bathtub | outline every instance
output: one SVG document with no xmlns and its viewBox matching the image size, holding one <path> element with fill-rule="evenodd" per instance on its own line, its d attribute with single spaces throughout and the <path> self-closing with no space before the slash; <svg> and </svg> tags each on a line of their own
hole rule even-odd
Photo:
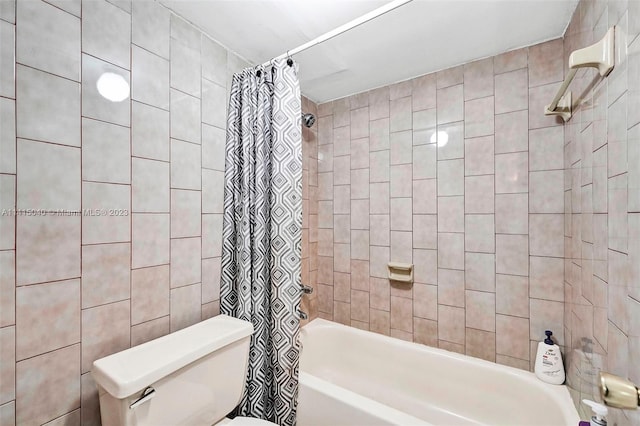
<svg viewBox="0 0 640 426">
<path fill-rule="evenodd" d="M 300 381 L 297 426 L 332 426 L 343 425 L 364 426 L 387 425 L 510 425 L 555 425 L 578 426 L 579 418 L 566 387 L 543 383 L 532 373 L 474 358 L 361 330 L 317 318 L 301 329 L 302 351 L 300 365 Z"/>
</svg>

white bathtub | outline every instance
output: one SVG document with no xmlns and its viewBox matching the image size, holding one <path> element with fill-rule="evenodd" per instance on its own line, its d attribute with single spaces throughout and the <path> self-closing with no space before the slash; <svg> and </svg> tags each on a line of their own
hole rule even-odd
<svg viewBox="0 0 640 426">
<path fill-rule="evenodd" d="M 443 350 L 403 341 L 316 318 L 303 328 L 301 333 L 303 346 L 300 365 L 300 383 L 297 425 L 302 426 L 331 426 L 344 425 L 363 426 L 386 425 L 510 425 L 549 425 L 578 426 L 579 418 L 566 387 L 550 385 L 542 382 L 531 373 Z"/>
</svg>

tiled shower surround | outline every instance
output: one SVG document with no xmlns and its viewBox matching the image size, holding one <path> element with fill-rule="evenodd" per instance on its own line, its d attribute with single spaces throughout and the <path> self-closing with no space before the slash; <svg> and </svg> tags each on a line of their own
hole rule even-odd
<svg viewBox="0 0 640 426">
<path fill-rule="evenodd" d="M 560 39 L 449 69 L 318 106 L 318 307 L 320 316 L 365 329 L 529 370 L 535 347 L 546 329 L 552 329 L 560 346 L 565 344 L 563 319 L 564 305 L 563 277 L 564 261 L 563 125 L 560 119 L 545 117 L 541 110 L 564 78 L 563 43 Z M 414 263 L 414 284 L 388 281 L 387 262 Z"/>
<path fill-rule="evenodd" d="M 0 209 L 41 209 L 50 212 L 45 215 L 0 216 L 0 425 L 47 423 L 78 425 L 100 424 L 97 394 L 90 372 L 93 360 L 187 326 L 218 313 L 226 110 L 231 75 L 248 64 L 166 9 L 152 1 L 24 1 L 0 1 L 1 52 L 0 68 Z M 130 99 L 113 103 L 97 93 L 96 80 L 107 71 L 122 77 L 132 86 Z M 53 211 L 76 211 L 87 208 L 85 215 L 54 215 Z M 305 146 L 305 156 L 318 157 L 311 143 Z M 310 158 L 305 159 L 305 187 L 308 188 Z M 107 209 L 107 215 L 96 216 L 97 209 Z M 315 113 L 313 104 L 305 100 L 305 106 Z M 307 278 L 311 267 L 306 250 Z M 315 131 L 304 132 L 310 142 Z"/>
</svg>

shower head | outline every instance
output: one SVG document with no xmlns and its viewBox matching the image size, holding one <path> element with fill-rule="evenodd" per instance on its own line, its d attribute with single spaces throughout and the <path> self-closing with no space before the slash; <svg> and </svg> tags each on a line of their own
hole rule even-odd
<svg viewBox="0 0 640 426">
<path fill-rule="evenodd" d="M 314 115 L 310 113 L 303 113 L 302 116 L 303 123 L 305 127 L 309 128 L 312 127 L 316 120 L 316 119 Z"/>
</svg>

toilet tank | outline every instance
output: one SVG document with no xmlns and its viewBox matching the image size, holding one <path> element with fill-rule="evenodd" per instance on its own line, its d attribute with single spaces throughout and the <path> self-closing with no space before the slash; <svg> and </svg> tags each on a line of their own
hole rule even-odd
<svg viewBox="0 0 640 426">
<path fill-rule="evenodd" d="M 250 337 L 253 331 L 251 323 L 224 315 L 220 315 L 184 329 L 93 362 L 92 374 L 98 387 L 102 426 L 120 426 L 203 425 L 210 426 L 222 419 L 239 403 L 242 396 L 247 370 Z M 136 404 L 143 395 L 148 397 Z"/>
</svg>

